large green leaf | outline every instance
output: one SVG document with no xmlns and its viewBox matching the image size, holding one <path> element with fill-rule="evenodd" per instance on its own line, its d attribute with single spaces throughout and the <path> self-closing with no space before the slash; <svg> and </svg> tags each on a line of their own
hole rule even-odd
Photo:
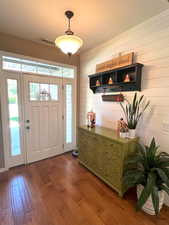
<svg viewBox="0 0 169 225">
<path fill-rule="evenodd" d="M 159 168 L 153 168 L 152 171 L 157 171 L 158 174 L 162 181 L 169 187 L 169 180 L 167 176 L 163 170 Z"/>
<path fill-rule="evenodd" d="M 163 168 L 167 167 L 168 169 L 169 165 L 169 159 L 162 159 L 158 161 L 158 166 Z"/>
<path fill-rule="evenodd" d="M 131 158 L 127 160 L 127 166 L 129 164 L 133 164 L 142 163 L 144 159 L 142 155 L 136 155 L 132 157 L 129 157 Z"/>
<path fill-rule="evenodd" d="M 138 170 L 129 170 L 131 171 L 127 171 L 124 175 L 123 178 L 123 182 L 127 188 L 132 187 L 138 184 L 139 183 L 145 183 L 145 178 L 143 172 Z"/>
<path fill-rule="evenodd" d="M 159 157 L 168 157 L 169 159 L 169 154 L 165 152 L 160 152 L 159 155 Z"/>
<path fill-rule="evenodd" d="M 154 173 L 150 173 L 148 174 L 147 183 L 142 192 L 138 200 L 136 208 L 138 210 L 142 208 L 145 203 L 152 192 L 154 186 L 156 181 L 156 177 Z"/>
<path fill-rule="evenodd" d="M 159 213 L 159 192 L 157 187 L 155 185 L 152 190 L 152 194 L 151 195 L 154 208 L 156 215 Z"/>
<path fill-rule="evenodd" d="M 169 168 L 162 168 L 164 167 L 161 168 L 168 178 L 169 180 Z"/>
<path fill-rule="evenodd" d="M 162 185 L 160 186 L 161 190 L 164 190 L 169 196 L 169 188 L 164 185 Z"/>
</svg>

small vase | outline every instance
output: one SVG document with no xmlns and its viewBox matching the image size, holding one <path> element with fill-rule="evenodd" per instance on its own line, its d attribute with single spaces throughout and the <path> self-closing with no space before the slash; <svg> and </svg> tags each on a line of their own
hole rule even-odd
<svg viewBox="0 0 169 225">
<path fill-rule="evenodd" d="M 151 215 L 155 215 L 155 212 L 151 196 L 150 196 L 145 203 L 142 208 L 143 211 Z M 160 191 L 158 192 L 159 198 L 159 211 L 160 211 L 163 205 L 164 201 L 164 191 Z M 140 196 L 142 192 L 144 187 L 140 184 L 141 185 L 137 185 L 137 198 L 139 199 Z"/>
<path fill-rule="evenodd" d="M 136 129 L 129 129 L 129 138 L 134 139 L 132 138 L 136 138 Z"/>
</svg>

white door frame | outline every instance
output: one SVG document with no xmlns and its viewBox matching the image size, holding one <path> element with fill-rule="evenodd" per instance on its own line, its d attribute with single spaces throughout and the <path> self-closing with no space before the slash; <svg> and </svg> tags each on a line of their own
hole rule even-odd
<svg viewBox="0 0 169 225">
<path fill-rule="evenodd" d="M 2 68 L 2 56 L 8 56 L 20 58 L 30 60 L 34 60 L 43 63 L 49 63 L 54 65 L 61 66 L 69 68 L 73 68 L 74 72 L 74 79 L 70 78 L 63 78 L 63 84 L 64 86 L 64 81 L 67 81 L 73 84 L 74 89 L 74 93 L 73 118 L 74 130 L 73 135 L 75 135 L 73 139 L 73 142 L 71 146 L 72 148 L 76 148 L 77 118 L 77 68 L 78 67 L 66 64 L 58 63 L 51 61 L 46 60 L 42 60 L 38 58 L 29 57 L 18 54 L 2 51 L 0 51 L 0 93 L 1 99 L 0 97 L 1 107 L 2 123 L 3 135 L 3 139 L 4 149 L 3 147 L 4 153 L 4 162 L 5 168 L 3 169 L 7 170 L 10 168 L 9 155 L 10 151 L 9 144 L 9 132 L 8 125 L 9 124 L 4 121 L 8 121 L 8 119 L 7 112 L 5 108 L 3 108 L 4 104 L 6 104 L 4 101 L 4 96 L 8 97 L 5 93 L 7 88 L 2 85 L 4 77 L 3 76 L 3 72 L 5 71 L 15 75 L 17 74 L 20 79 L 20 83 L 24 83 L 22 77 L 23 73 L 18 71 L 4 70 Z M 24 107 L 22 107 L 24 102 L 23 95 L 23 85 L 21 85 L 20 89 L 21 94 L 20 103 L 21 101 L 20 107 L 21 115 L 20 113 L 22 123 L 21 127 L 21 132 L 23 136 L 22 139 L 22 148 L 24 155 L 24 163 L 26 164 L 25 135 L 25 126 L 24 122 L 25 118 Z M 41 75 L 32 73 L 25 73 L 28 74 L 32 75 L 43 76 L 45 75 Z M 68 151 L 68 149 L 64 149 L 64 152 Z M 64 134 L 66 133 L 65 130 L 65 125 L 64 128 Z M 65 112 L 63 116 L 65 119 Z M 53 75 L 52 78 L 54 78 Z M 45 76 L 48 77 L 50 76 Z"/>
</svg>

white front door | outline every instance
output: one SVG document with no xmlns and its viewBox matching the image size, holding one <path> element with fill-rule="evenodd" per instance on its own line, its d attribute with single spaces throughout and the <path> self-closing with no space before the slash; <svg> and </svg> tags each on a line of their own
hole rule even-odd
<svg viewBox="0 0 169 225">
<path fill-rule="evenodd" d="M 26 160 L 28 163 L 43 159 L 57 155 L 63 153 L 63 124 L 62 120 L 63 112 L 62 84 L 62 79 L 42 76 L 32 76 L 25 74 L 24 77 L 24 96 L 25 116 L 24 120 L 25 124 L 25 132 L 26 156 Z"/>
</svg>

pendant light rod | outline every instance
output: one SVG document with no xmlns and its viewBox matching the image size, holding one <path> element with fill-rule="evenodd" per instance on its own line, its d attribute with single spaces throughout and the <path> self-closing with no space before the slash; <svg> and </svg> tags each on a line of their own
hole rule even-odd
<svg viewBox="0 0 169 225">
<path fill-rule="evenodd" d="M 68 19 L 68 28 L 66 32 L 64 32 L 68 35 L 73 35 L 74 33 L 75 32 L 71 31 L 70 25 L 70 21 L 71 19 L 74 15 L 75 14 L 71 11 L 66 11 L 65 14 Z"/>
<path fill-rule="evenodd" d="M 60 48 L 62 52 L 68 55 L 69 56 L 76 53 L 83 44 L 83 40 L 79 37 L 75 35 L 71 29 L 70 23 L 71 18 L 75 15 L 74 14 L 73 12 L 68 10 L 68 11 L 65 12 L 65 15 L 68 19 L 68 27 L 66 33 L 65 31 L 65 35 L 60 36 L 55 39 L 55 43 L 56 47 Z"/>
</svg>

